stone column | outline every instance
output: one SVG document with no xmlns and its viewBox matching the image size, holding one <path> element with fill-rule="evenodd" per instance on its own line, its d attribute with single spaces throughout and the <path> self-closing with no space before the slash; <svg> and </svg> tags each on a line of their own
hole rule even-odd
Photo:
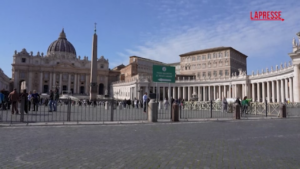
<svg viewBox="0 0 300 169">
<path fill-rule="evenodd" d="M 85 94 L 87 94 L 87 96 L 89 92 L 89 88 L 88 81 L 89 83 L 89 78 L 88 74 L 86 74 L 86 78 L 85 81 L 86 79 L 85 84 Z"/>
<path fill-rule="evenodd" d="M 213 89 L 213 100 L 217 99 L 216 98 L 216 86 L 214 84 Z"/>
<path fill-rule="evenodd" d="M 272 102 L 275 103 L 275 83 L 276 82 L 272 81 Z"/>
<path fill-rule="evenodd" d="M 191 98 L 191 88 L 192 87 L 188 86 L 188 99 L 186 100 L 190 100 Z"/>
<path fill-rule="evenodd" d="M 221 101 L 222 100 L 221 97 L 221 86 L 219 84 L 218 88 L 219 86 L 219 90 L 218 97 Z"/>
<path fill-rule="evenodd" d="M 276 90 L 277 88 L 276 93 L 276 97 L 277 101 L 275 102 L 279 103 L 280 102 L 280 98 L 279 85 L 279 80 L 276 80 Z"/>
<path fill-rule="evenodd" d="M 178 91 L 178 99 L 182 97 L 181 94 L 181 87 L 179 85 L 177 89 Z"/>
<path fill-rule="evenodd" d="M 289 99 L 290 97 L 290 102 L 294 102 L 293 95 L 293 86 L 292 79 L 290 76 L 289 81 L 289 90 L 290 96 Z"/>
<path fill-rule="evenodd" d="M 284 81 L 285 80 L 281 79 L 281 102 L 284 102 Z"/>
<path fill-rule="evenodd" d="M 178 97 L 176 93 L 176 87 L 174 85 L 173 90 L 173 98 L 175 99 L 179 98 Z"/>
<path fill-rule="evenodd" d="M 147 95 L 149 95 L 150 91 L 149 93 L 149 88 L 147 84 L 145 91 L 146 90 Z"/>
<path fill-rule="evenodd" d="M 211 98 L 211 86 L 208 86 L 208 99 L 210 102 Z"/>
<path fill-rule="evenodd" d="M 74 77 L 74 87 L 73 92 L 74 94 L 77 93 L 77 74 L 75 74 Z"/>
<path fill-rule="evenodd" d="M 270 92 L 270 82 L 267 81 L 267 98 L 268 104 L 270 101 L 270 97 L 271 99 Z"/>
<path fill-rule="evenodd" d="M 293 86 L 293 90 L 294 90 L 293 94 L 294 98 L 294 102 L 300 102 L 300 95 L 299 91 L 300 87 L 299 78 L 299 69 L 298 65 L 294 65 L 294 71 Z"/>
<path fill-rule="evenodd" d="M 59 85 L 59 89 L 61 93 L 62 91 L 62 73 L 60 73 Z"/>
<path fill-rule="evenodd" d="M 158 101 L 160 101 L 160 86 L 161 85 L 157 84 L 157 89 L 156 87 L 157 93 Z"/>
<path fill-rule="evenodd" d="M 237 84 L 235 84 L 234 87 L 235 93 L 234 94 L 236 98 L 238 97 L 237 94 Z M 241 97 L 241 99 L 242 99 L 242 98 Z"/>
<path fill-rule="evenodd" d="M 53 78 L 53 86 L 56 87 L 56 73 L 54 71 Z"/>
<path fill-rule="evenodd" d="M 53 76 L 52 78 L 52 73 L 49 73 L 49 91 L 52 90 L 52 86 L 53 82 L 52 83 Z"/>
<path fill-rule="evenodd" d="M 198 97 L 198 101 L 201 101 L 201 98 L 200 100 L 201 96 L 201 92 L 200 94 L 201 87 L 199 85 L 198 88 L 198 95 L 197 93 Z"/>
<path fill-rule="evenodd" d="M 27 88 L 26 87 L 27 91 L 28 92 L 32 90 L 32 72 L 30 71 L 29 70 L 28 75 L 26 82 Z M 1 87 L 3 88 L 0 88 L 1 91 L 4 87 Z M 49 83 L 51 84 L 50 81 Z"/>
<path fill-rule="evenodd" d="M 232 95 L 232 85 L 230 83 L 228 91 L 229 93 L 229 97 L 232 98 L 233 98 Z"/>
<path fill-rule="evenodd" d="M 225 84 L 223 88 L 224 88 L 224 97 L 228 98 L 226 97 L 228 97 L 227 94 L 227 88 Z"/>
<path fill-rule="evenodd" d="M 242 90 L 241 97 L 243 98 L 245 95 L 245 84 L 242 84 Z"/>
<path fill-rule="evenodd" d="M 254 102 L 255 100 L 255 86 L 253 82 L 252 84 L 252 98 Z"/>
<path fill-rule="evenodd" d="M 166 90 L 165 92 L 165 86 L 163 86 L 163 93 L 162 97 L 163 95 L 163 101 L 166 97 L 165 94 Z M 168 86 L 168 88 L 169 88 L 169 87 Z M 169 100 L 169 97 L 168 98 Z"/>
<path fill-rule="evenodd" d="M 289 79 L 285 78 L 285 97 L 286 99 L 289 98 L 288 85 L 288 80 Z"/>
<path fill-rule="evenodd" d="M 260 85 L 261 84 L 257 83 L 257 101 L 260 102 Z"/>
<path fill-rule="evenodd" d="M 266 97 L 265 94 L 265 85 L 263 81 L 262 84 L 262 102 L 265 102 Z"/>
<path fill-rule="evenodd" d="M 40 84 L 39 88 L 39 92 L 42 93 L 43 93 L 43 72 L 40 72 L 40 81 L 39 86 Z"/>
<path fill-rule="evenodd" d="M 206 101 L 206 88 L 207 87 L 203 86 L 203 101 Z"/>
<path fill-rule="evenodd" d="M 168 100 L 170 100 L 172 96 L 171 97 L 171 92 L 172 88 L 169 84 L 168 89 Z M 174 94 L 175 96 L 174 89 L 175 87 L 173 87 L 173 97 L 175 100 Z"/>
<path fill-rule="evenodd" d="M 187 101 L 186 98 L 186 93 L 184 85 L 182 88 L 183 88 L 183 97 L 182 98 L 186 101 Z"/>
<path fill-rule="evenodd" d="M 68 93 L 71 93 L 71 75 L 72 74 L 68 73 L 68 88 L 67 86 Z"/>
</svg>

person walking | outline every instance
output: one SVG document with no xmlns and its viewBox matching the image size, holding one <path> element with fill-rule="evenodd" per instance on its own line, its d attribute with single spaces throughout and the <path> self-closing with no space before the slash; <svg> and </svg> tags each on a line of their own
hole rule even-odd
<svg viewBox="0 0 300 169">
<path fill-rule="evenodd" d="M 27 97 L 28 103 L 28 111 L 30 111 L 31 107 L 32 93 L 30 90 L 29 93 Z"/>
<path fill-rule="evenodd" d="M 17 115 L 18 114 L 19 114 L 17 107 L 19 99 L 19 94 L 18 94 L 16 89 L 14 89 L 8 96 L 8 98 L 12 104 L 12 108 L 11 112 L 13 115 L 15 110 Z"/>
<path fill-rule="evenodd" d="M 225 110 L 226 114 L 227 112 L 228 103 L 226 98 L 225 96 L 222 103 L 223 105 L 223 110 L 222 108 L 223 112 L 222 110 L 223 114 Z"/>
<path fill-rule="evenodd" d="M 57 88 L 56 88 L 54 93 L 53 106 L 53 111 L 56 112 L 57 110 L 57 106 L 59 98 L 59 92 Z"/>
<path fill-rule="evenodd" d="M 24 89 L 20 96 L 21 102 L 24 101 L 24 105 L 23 106 L 24 106 L 24 110 L 25 114 L 28 114 L 28 94 L 26 90 L 27 89 Z M 22 105 L 22 103 L 20 104 Z"/>
<path fill-rule="evenodd" d="M 146 113 L 146 106 L 148 98 L 147 93 L 146 91 L 143 96 L 143 103 L 144 113 Z"/>
<path fill-rule="evenodd" d="M 246 114 L 248 114 L 247 109 L 248 109 L 248 105 L 249 103 L 247 99 L 247 96 L 245 96 L 241 104 L 242 106 L 242 112 Z"/>
<path fill-rule="evenodd" d="M 163 102 L 165 110 L 168 110 L 169 104 L 169 102 L 167 98 L 165 98 L 164 103 Z M 173 100 L 173 99 L 172 98 L 172 100 Z"/>
<path fill-rule="evenodd" d="M 53 108 L 53 106 L 54 94 L 52 90 L 50 90 L 49 103 L 49 112 L 52 112 Z"/>
<path fill-rule="evenodd" d="M 135 97 L 134 102 L 134 107 L 137 108 L 138 108 L 138 101 Z"/>
<path fill-rule="evenodd" d="M 38 111 L 38 108 L 40 100 L 40 95 L 35 91 L 37 90 L 33 90 L 32 98 L 33 110 L 34 111 Z"/>
</svg>

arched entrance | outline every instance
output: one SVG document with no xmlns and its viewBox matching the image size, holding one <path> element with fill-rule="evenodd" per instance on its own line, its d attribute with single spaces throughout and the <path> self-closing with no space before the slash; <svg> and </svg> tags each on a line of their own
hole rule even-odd
<svg viewBox="0 0 300 169">
<path fill-rule="evenodd" d="M 104 86 L 101 82 L 99 85 L 99 95 L 103 95 L 104 93 Z"/>
</svg>

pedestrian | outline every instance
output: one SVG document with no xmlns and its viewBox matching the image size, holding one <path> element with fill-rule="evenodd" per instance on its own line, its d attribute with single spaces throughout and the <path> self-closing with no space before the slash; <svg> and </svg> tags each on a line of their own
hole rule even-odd
<svg viewBox="0 0 300 169">
<path fill-rule="evenodd" d="M 169 100 L 168 102 L 167 98 L 165 98 L 164 103 L 163 102 L 165 110 L 168 110 L 169 104 Z M 172 100 L 174 100 L 173 98 Z"/>
<path fill-rule="evenodd" d="M 19 94 L 18 94 L 16 89 L 15 89 L 9 94 L 8 98 L 12 104 L 12 108 L 11 112 L 13 115 L 15 110 L 17 115 L 18 114 L 19 114 L 17 107 L 19 99 Z"/>
<path fill-rule="evenodd" d="M 148 98 L 147 93 L 146 91 L 143 96 L 143 103 L 144 113 L 146 113 L 146 106 Z"/>
<path fill-rule="evenodd" d="M 2 89 L 0 92 L 0 105 L 2 110 L 4 110 L 4 94 L 2 93 L 3 91 Z"/>
<path fill-rule="evenodd" d="M 222 104 L 223 102 L 223 112 L 224 114 L 224 110 L 227 114 L 227 109 L 228 103 L 226 99 L 226 97 L 224 97 Z"/>
<path fill-rule="evenodd" d="M 30 90 L 29 93 L 27 97 L 28 103 L 28 111 L 30 111 L 31 107 L 31 106 L 32 92 Z"/>
<path fill-rule="evenodd" d="M 131 105 L 131 100 L 129 100 L 131 99 L 127 100 L 127 103 L 129 110 Z"/>
<path fill-rule="evenodd" d="M 127 101 L 126 98 L 123 100 L 123 107 L 126 108 Z"/>
<path fill-rule="evenodd" d="M 53 90 L 50 90 L 49 101 L 49 112 L 52 112 L 53 108 L 53 104 L 54 96 Z"/>
<path fill-rule="evenodd" d="M 57 88 L 56 88 L 54 93 L 53 106 L 53 111 L 56 112 L 57 110 L 57 106 L 59 98 L 59 92 Z"/>
<path fill-rule="evenodd" d="M 24 102 L 24 106 L 23 104 L 24 108 L 23 106 L 25 114 L 28 114 L 28 94 L 26 90 L 27 89 L 24 89 L 20 96 L 21 103 L 23 100 Z"/>
<path fill-rule="evenodd" d="M 245 96 L 241 104 L 242 106 L 242 112 L 246 114 L 248 114 L 247 110 L 248 108 L 248 103 L 249 105 L 247 98 L 247 96 Z"/>
<path fill-rule="evenodd" d="M 138 108 L 138 101 L 135 97 L 134 102 L 134 104 L 133 104 L 135 108 Z"/>
<path fill-rule="evenodd" d="M 34 111 L 38 111 L 38 107 L 40 102 L 40 95 L 35 91 L 37 90 L 33 90 L 32 98 L 33 110 Z"/>
<path fill-rule="evenodd" d="M 241 103 L 239 98 L 238 96 L 235 102 L 236 103 L 240 106 L 241 106 Z"/>
</svg>

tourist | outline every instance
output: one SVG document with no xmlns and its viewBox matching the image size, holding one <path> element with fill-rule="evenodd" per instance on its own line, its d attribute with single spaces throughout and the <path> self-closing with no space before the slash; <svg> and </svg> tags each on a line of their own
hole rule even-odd
<svg viewBox="0 0 300 169">
<path fill-rule="evenodd" d="M 56 87 L 54 94 L 53 107 L 53 111 L 56 112 L 57 110 L 57 106 L 59 98 L 59 92 L 57 88 Z"/>
<path fill-rule="evenodd" d="M 143 103 L 144 113 L 146 113 L 146 107 L 148 99 L 147 93 L 148 92 L 144 93 L 143 98 Z"/>
<path fill-rule="evenodd" d="M 227 114 L 227 109 L 228 103 L 226 97 L 224 97 L 222 104 L 223 102 L 223 112 L 224 114 L 224 110 Z"/>
<path fill-rule="evenodd" d="M 168 102 L 167 98 L 165 98 L 164 103 L 163 102 L 165 110 L 168 110 L 169 104 L 169 100 Z M 173 99 L 172 98 L 172 100 L 173 100 Z"/>
<path fill-rule="evenodd" d="M 128 108 L 130 109 L 131 104 L 131 100 L 129 98 L 126 103 Z"/>
<path fill-rule="evenodd" d="M 4 96 L 4 100 L 2 100 L 2 104 L 4 107 L 3 106 L 4 109 L 2 110 L 10 109 L 10 102 L 8 98 L 9 92 L 7 90 L 3 89 L 2 92 L 2 93 Z"/>
<path fill-rule="evenodd" d="M 49 103 L 49 112 L 52 112 L 53 106 L 54 94 L 52 90 L 50 90 Z"/>
<path fill-rule="evenodd" d="M 11 112 L 13 115 L 15 110 L 17 115 L 18 114 L 19 114 L 17 107 L 19 99 L 19 94 L 18 94 L 16 89 L 15 89 L 9 94 L 8 98 L 12 104 L 12 108 Z"/>
<path fill-rule="evenodd" d="M 135 97 L 134 102 L 133 106 L 134 105 L 133 107 L 138 108 L 138 101 Z"/>
<path fill-rule="evenodd" d="M 1 89 L 0 94 L 0 105 L 2 110 L 4 110 L 4 94 L 1 92 L 3 92 Z"/>
<path fill-rule="evenodd" d="M 26 114 L 28 114 L 28 92 L 27 94 L 26 89 L 24 89 L 20 96 L 21 102 L 24 100 L 24 107 L 23 107 Z M 22 106 L 22 103 L 21 104 Z"/>
<path fill-rule="evenodd" d="M 123 107 L 126 108 L 127 101 L 126 98 L 123 100 Z"/>
<path fill-rule="evenodd" d="M 242 106 L 242 113 L 248 114 L 247 109 L 248 109 L 248 105 L 249 103 L 247 99 L 247 96 L 245 96 L 241 104 Z"/>
<path fill-rule="evenodd" d="M 31 106 L 32 92 L 30 90 L 29 93 L 27 97 L 28 103 L 28 111 L 30 111 L 31 107 Z"/>
<path fill-rule="evenodd" d="M 38 108 L 40 100 L 40 95 L 35 91 L 37 90 L 33 90 L 32 98 L 33 110 L 34 111 L 38 111 Z"/>
</svg>

